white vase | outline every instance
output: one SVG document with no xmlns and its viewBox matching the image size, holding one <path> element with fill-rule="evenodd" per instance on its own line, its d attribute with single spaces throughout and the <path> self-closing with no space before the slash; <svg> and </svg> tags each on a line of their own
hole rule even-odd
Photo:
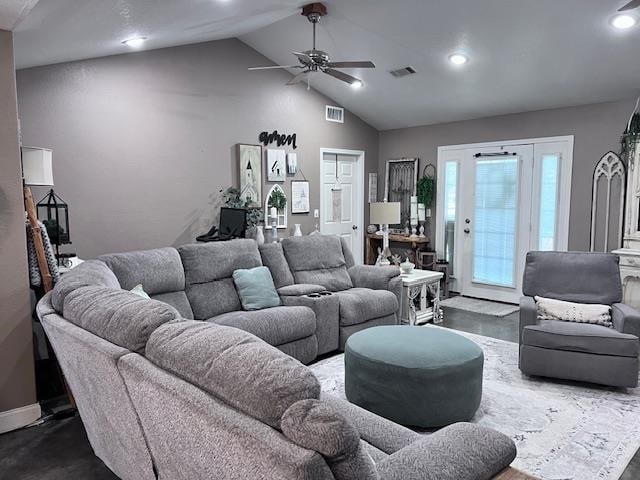
<svg viewBox="0 0 640 480">
<path fill-rule="evenodd" d="M 255 239 L 259 246 L 265 243 L 265 239 L 263 230 L 263 226 L 259 225 L 261 226 L 256 226 L 256 234 Z"/>
<path fill-rule="evenodd" d="M 293 226 L 295 226 L 294 235 L 292 236 L 296 237 L 300 237 L 303 236 L 301 229 L 301 224 L 296 224 Z"/>
</svg>

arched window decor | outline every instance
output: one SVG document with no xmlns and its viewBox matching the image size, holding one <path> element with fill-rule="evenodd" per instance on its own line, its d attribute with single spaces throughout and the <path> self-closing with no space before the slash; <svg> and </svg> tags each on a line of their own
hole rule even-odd
<svg viewBox="0 0 640 480">
<path fill-rule="evenodd" d="M 624 163 L 616 153 L 610 151 L 601 158 L 597 164 L 594 172 L 592 190 L 591 233 L 590 250 L 608 252 L 612 249 L 620 248 L 622 244 L 626 174 Z M 610 238 L 612 227 L 617 233 L 614 246 Z"/>
<path fill-rule="evenodd" d="M 267 193 L 265 203 L 265 225 L 268 227 L 272 226 L 273 219 L 270 216 L 271 208 L 275 207 L 277 211 L 277 223 L 276 225 L 278 229 L 286 229 L 288 224 L 287 219 L 287 206 L 288 202 L 286 194 L 283 188 L 279 184 L 275 184 Z"/>
</svg>

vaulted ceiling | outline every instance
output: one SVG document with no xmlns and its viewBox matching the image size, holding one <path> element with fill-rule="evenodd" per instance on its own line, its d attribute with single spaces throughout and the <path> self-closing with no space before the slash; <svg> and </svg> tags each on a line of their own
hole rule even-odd
<svg viewBox="0 0 640 480">
<path fill-rule="evenodd" d="M 365 81 L 365 87 L 358 90 L 325 75 L 313 75 L 311 85 L 377 128 L 388 129 L 627 98 L 640 92 L 640 26 L 621 32 L 609 25 L 612 17 L 625 0 L 325 0 L 329 13 L 319 24 L 317 47 L 328 52 L 334 60 L 373 60 L 376 70 L 348 70 Z M 299 14 L 299 7 L 308 2 L 289 0 L 194 0 L 186 3 L 178 0 L 58 0 L 40 2 L 16 29 L 15 40 L 17 65 L 23 67 L 128 52 L 121 40 L 134 35 L 147 36 L 146 49 L 232 37 L 237 37 L 278 64 L 292 64 L 294 59 L 290 52 L 311 48 L 311 24 Z M 462 51 L 470 58 L 467 65 L 455 67 L 448 60 L 449 54 Z M 418 72 L 406 78 L 394 78 L 388 71 L 410 65 Z M 247 72 L 247 75 L 269 75 L 265 72 Z"/>
</svg>

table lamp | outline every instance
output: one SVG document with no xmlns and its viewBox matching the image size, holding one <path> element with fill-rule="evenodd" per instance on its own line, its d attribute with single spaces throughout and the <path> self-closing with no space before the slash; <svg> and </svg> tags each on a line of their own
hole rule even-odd
<svg viewBox="0 0 640 480">
<path fill-rule="evenodd" d="M 377 233 L 383 235 L 383 248 L 381 257 L 378 265 L 390 265 L 388 258 L 391 253 L 389 249 L 389 243 L 388 228 L 389 224 L 398 224 L 401 220 L 401 206 L 400 202 L 376 202 L 370 204 L 370 219 L 371 223 L 378 224 L 380 225 L 380 232 Z"/>
</svg>

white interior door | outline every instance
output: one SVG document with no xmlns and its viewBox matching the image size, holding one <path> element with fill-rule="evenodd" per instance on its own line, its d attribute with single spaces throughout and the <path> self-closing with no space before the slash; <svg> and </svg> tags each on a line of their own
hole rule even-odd
<svg viewBox="0 0 640 480">
<path fill-rule="evenodd" d="M 520 295 L 526 252 L 533 250 L 566 250 L 568 246 L 568 234 L 573 148 L 573 137 L 553 137 L 509 142 L 443 147 L 439 148 L 436 229 L 436 249 L 439 255 L 450 262 L 453 280 L 451 289 L 467 296 L 517 303 Z"/>
<path fill-rule="evenodd" d="M 322 185 L 320 218 L 321 216 L 321 233 L 337 235 L 346 240 L 352 251 L 357 263 L 362 263 L 363 249 L 362 225 L 363 219 L 363 186 L 361 156 L 341 153 L 331 153 L 324 151 L 322 155 L 322 166 L 321 171 Z"/>
</svg>

